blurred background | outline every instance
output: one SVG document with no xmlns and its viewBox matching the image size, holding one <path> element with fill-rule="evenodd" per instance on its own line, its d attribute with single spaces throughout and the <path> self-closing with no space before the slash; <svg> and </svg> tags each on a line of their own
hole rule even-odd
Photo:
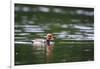
<svg viewBox="0 0 100 69">
<path fill-rule="evenodd" d="M 88 61 L 93 61 L 94 59 L 94 9 L 92 8 L 74 7 L 68 7 L 54 6 L 38 5 L 20 4 L 15 4 L 14 15 L 15 13 L 15 23 L 14 27 L 15 39 L 15 60 L 15 65 L 35 64 L 45 64 L 46 62 L 46 60 L 45 53 L 41 53 L 41 51 L 38 52 L 34 51 L 33 53 L 33 46 L 31 42 L 29 42 L 37 37 L 43 39 L 45 38 L 47 33 L 51 33 L 54 34 L 55 38 L 54 42 L 55 42 L 53 53 L 53 58 L 51 62 L 49 63 L 58 63 L 71 62 Z"/>
</svg>

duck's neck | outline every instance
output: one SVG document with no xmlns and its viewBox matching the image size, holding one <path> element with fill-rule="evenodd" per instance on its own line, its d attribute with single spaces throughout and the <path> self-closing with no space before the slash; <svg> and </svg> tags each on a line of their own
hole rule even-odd
<svg viewBox="0 0 100 69">
<path fill-rule="evenodd" d="M 50 46 L 50 41 L 52 41 L 47 39 L 46 42 L 47 42 L 47 46 Z"/>
</svg>

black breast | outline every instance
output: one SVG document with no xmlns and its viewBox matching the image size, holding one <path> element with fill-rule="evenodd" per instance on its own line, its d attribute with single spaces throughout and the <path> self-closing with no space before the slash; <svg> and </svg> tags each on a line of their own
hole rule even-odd
<svg viewBox="0 0 100 69">
<path fill-rule="evenodd" d="M 50 40 L 46 40 L 47 45 L 50 46 Z"/>
</svg>

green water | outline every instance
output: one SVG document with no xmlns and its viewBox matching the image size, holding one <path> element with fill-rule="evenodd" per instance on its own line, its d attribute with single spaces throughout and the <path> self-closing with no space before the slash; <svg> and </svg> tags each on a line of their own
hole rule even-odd
<svg viewBox="0 0 100 69">
<path fill-rule="evenodd" d="M 45 50 L 41 50 L 37 51 L 32 44 L 31 40 L 33 40 L 36 38 L 45 39 L 45 37 L 47 33 L 50 33 L 54 34 L 55 38 L 54 42 L 55 42 L 53 51 L 52 55 L 52 61 L 47 63 L 50 63 L 58 63 L 71 62 L 88 61 L 93 61 L 94 59 L 94 9 L 92 8 L 68 7 L 51 6 L 35 5 L 19 4 L 15 4 L 15 25 L 15 65 L 19 65 L 34 64 L 44 64 L 48 62 L 47 61 Z"/>
</svg>

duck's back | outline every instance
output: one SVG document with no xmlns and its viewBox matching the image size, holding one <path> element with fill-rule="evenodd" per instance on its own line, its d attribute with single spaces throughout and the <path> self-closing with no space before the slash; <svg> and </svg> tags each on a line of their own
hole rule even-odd
<svg viewBox="0 0 100 69">
<path fill-rule="evenodd" d="M 36 39 L 32 40 L 33 42 L 33 46 L 44 46 L 45 44 L 44 45 L 45 41 L 44 39 Z"/>
</svg>

